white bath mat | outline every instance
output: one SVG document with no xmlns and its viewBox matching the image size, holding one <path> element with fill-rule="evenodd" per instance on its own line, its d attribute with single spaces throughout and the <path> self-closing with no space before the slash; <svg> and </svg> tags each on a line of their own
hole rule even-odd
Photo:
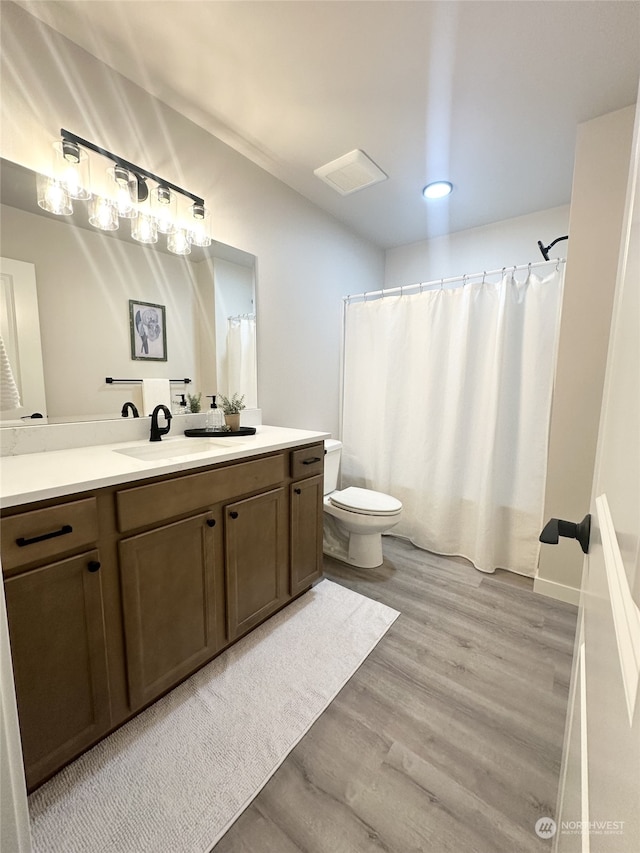
<svg viewBox="0 0 640 853">
<path fill-rule="evenodd" d="M 399 612 L 326 580 L 254 631 L 161 700 L 92 749 L 31 795 L 29 800 L 33 853 L 207 853 L 265 784 L 397 618 Z"/>
</svg>

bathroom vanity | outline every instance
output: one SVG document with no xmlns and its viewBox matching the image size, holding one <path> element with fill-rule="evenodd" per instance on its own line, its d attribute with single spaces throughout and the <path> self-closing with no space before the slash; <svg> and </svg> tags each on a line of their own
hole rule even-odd
<svg viewBox="0 0 640 853">
<path fill-rule="evenodd" d="M 27 785 L 31 790 L 64 765 L 158 698 L 312 585 L 321 573 L 324 433 L 261 427 L 251 441 L 196 445 L 198 452 L 188 453 L 185 439 L 166 439 L 153 458 L 144 458 L 150 443 L 140 442 L 7 457 L 0 459 L 2 564 Z"/>
</svg>

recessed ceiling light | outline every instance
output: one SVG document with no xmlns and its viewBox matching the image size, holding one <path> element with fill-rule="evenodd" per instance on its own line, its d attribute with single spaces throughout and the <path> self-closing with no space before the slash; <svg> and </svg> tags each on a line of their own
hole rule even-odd
<svg viewBox="0 0 640 853">
<path fill-rule="evenodd" d="M 427 199 L 437 199 L 442 198 L 450 194 L 453 189 L 453 185 L 447 181 L 436 181 L 438 182 L 433 182 L 424 187 L 422 192 L 424 197 Z"/>
</svg>

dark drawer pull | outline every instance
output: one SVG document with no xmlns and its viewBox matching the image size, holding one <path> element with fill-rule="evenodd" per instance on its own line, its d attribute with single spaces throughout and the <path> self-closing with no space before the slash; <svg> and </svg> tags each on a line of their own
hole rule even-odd
<svg viewBox="0 0 640 853">
<path fill-rule="evenodd" d="M 208 519 L 207 522 L 206 522 L 209 527 L 213 528 L 216 524 L 216 523 L 215 519 Z"/>
<path fill-rule="evenodd" d="M 101 563 L 98 561 L 89 561 L 88 565 L 87 566 L 89 572 L 94 572 L 98 571 L 101 567 Z"/>
<path fill-rule="evenodd" d="M 71 533 L 73 529 L 71 525 L 65 525 L 58 530 L 30 538 L 20 537 L 16 539 L 16 544 L 21 547 L 64 535 Z"/>
<path fill-rule="evenodd" d="M 229 513 L 231 518 L 234 519 L 238 518 L 238 512 L 236 511 L 232 511 Z"/>
<path fill-rule="evenodd" d="M 304 465 L 308 465 L 318 463 L 316 462 L 322 461 L 322 457 L 311 457 L 311 458 L 303 460 L 302 459 L 302 464 Z"/>
<path fill-rule="evenodd" d="M 294 490 L 295 494 L 300 495 L 301 493 L 301 489 L 299 488 L 295 488 Z"/>
</svg>

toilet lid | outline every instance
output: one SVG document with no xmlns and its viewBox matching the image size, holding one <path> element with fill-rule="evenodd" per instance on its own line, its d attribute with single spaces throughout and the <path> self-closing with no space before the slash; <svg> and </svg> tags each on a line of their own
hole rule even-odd
<svg viewBox="0 0 640 853">
<path fill-rule="evenodd" d="M 386 494 L 356 487 L 349 487 L 343 490 L 333 492 L 330 496 L 331 503 L 338 507 L 348 510 L 370 515 L 392 515 L 398 513 L 402 508 L 402 502 Z"/>
</svg>

